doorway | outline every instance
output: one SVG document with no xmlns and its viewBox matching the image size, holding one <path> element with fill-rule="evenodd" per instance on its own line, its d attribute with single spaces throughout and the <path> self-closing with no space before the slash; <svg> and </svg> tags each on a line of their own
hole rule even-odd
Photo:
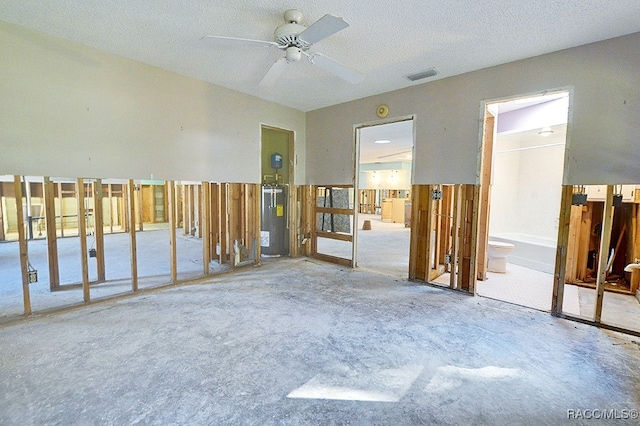
<svg viewBox="0 0 640 426">
<path fill-rule="evenodd" d="M 294 167 L 295 163 L 294 144 L 294 135 L 293 131 L 276 128 L 263 125 L 261 129 L 261 206 L 260 249 L 262 258 L 278 257 L 291 255 L 296 256 L 300 248 L 298 240 L 297 201 L 294 183 Z"/>
<path fill-rule="evenodd" d="M 562 188 L 569 107 L 569 93 L 564 91 L 486 103 L 480 197 L 481 205 L 478 239 L 478 281 L 476 289 L 478 295 L 546 311 L 551 310 L 559 219 Z M 576 294 L 565 298 L 565 306 L 579 303 Z"/>
<path fill-rule="evenodd" d="M 414 137 L 414 122 L 412 118 L 402 120 L 358 128 L 356 136 L 355 213 L 353 221 L 355 233 L 354 256 L 355 266 L 404 279 L 408 277 L 411 221 L 411 190 Z"/>
</svg>

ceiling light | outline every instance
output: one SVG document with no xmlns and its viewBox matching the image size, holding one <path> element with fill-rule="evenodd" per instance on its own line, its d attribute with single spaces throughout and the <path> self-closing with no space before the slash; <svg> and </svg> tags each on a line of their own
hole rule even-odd
<svg viewBox="0 0 640 426">
<path fill-rule="evenodd" d="M 438 74 L 438 72 L 433 68 L 431 68 L 426 70 L 412 74 L 406 76 L 404 77 L 411 81 L 416 81 L 422 79 L 430 77 L 432 77 Z"/>
<path fill-rule="evenodd" d="M 548 127 L 543 127 L 538 134 L 541 136 L 546 137 L 550 136 L 553 132 L 550 127 L 546 126 Z"/>
<path fill-rule="evenodd" d="M 381 140 L 375 140 L 375 142 L 373 143 L 380 144 L 384 144 L 391 143 L 391 141 L 389 140 L 379 139 Z"/>
</svg>

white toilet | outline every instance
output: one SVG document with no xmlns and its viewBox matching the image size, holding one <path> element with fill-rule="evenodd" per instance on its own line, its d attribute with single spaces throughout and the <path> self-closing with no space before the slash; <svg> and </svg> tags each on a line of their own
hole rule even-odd
<svg viewBox="0 0 640 426">
<path fill-rule="evenodd" d="M 491 272 L 504 273 L 506 272 L 506 257 L 512 252 L 515 247 L 513 244 L 498 241 L 494 241 L 488 240 L 488 259 L 487 270 Z"/>
</svg>

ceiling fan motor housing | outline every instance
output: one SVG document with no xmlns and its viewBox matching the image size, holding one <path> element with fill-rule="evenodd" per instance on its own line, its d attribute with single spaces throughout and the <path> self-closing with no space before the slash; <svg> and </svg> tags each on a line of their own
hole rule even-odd
<svg viewBox="0 0 640 426">
<path fill-rule="evenodd" d="M 306 29 L 306 27 L 298 23 L 302 20 L 302 12 L 295 10 L 289 10 L 285 12 L 284 16 L 286 24 L 279 26 L 274 33 L 274 39 L 280 46 L 289 47 L 293 46 L 305 51 L 310 48 L 310 44 L 303 41 L 298 38 L 298 35 Z"/>
</svg>

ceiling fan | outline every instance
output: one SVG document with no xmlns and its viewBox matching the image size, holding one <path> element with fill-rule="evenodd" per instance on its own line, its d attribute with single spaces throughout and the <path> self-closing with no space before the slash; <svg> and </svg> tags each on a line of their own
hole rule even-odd
<svg viewBox="0 0 640 426">
<path fill-rule="evenodd" d="M 210 40 L 216 42 L 230 42 L 237 45 L 258 46 L 276 48 L 285 51 L 285 56 L 277 60 L 270 68 L 259 83 L 262 88 L 273 85 L 282 74 L 288 64 L 299 61 L 305 55 L 309 61 L 320 68 L 356 85 L 364 79 L 364 75 L 327 56 L 317 53 L 307 53 L 312 45 L 337 32 L 349 26 L 349 24 L 341 18 L 328 14 L 321 18 L 310 26 L 306 27 L 300 24 L 303 14 L 297 10 L 289 10 L 284 13 L 285 24 L 277 27 L 274 33 L 274 41 L 267 41 L 210 35 L 202 37 L 203 40 Z"/>
</svg>

